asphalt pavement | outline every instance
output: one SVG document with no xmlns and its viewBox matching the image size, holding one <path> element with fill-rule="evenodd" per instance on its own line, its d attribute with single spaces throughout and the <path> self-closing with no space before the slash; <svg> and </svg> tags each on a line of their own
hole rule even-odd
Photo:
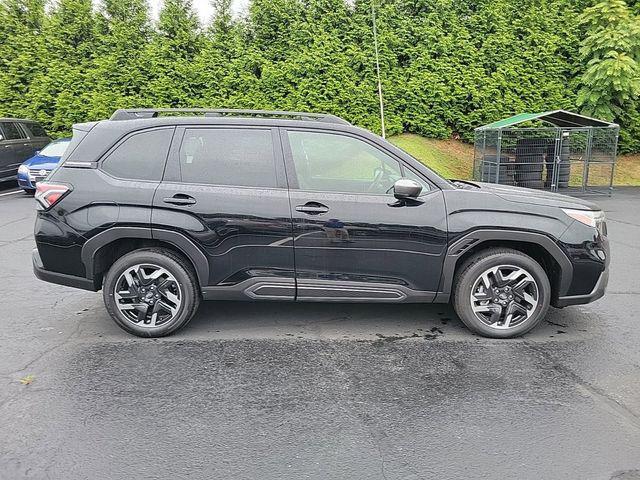
<svg viewBox="0 0 640 480">
<path fill-rule="evenodd" d="M 346 479 L 640 479 L 640 189 L 618 189 L 612 197 L 594 198 L 606 211 L 613 255 L 611 277 L 606 297 L 590 305 L 551 310 L 545 323 L 523 338 L 499 341 L 477 337 L 466 330 L 448 305 L 378 305 L 206 302 L 186 329 L 168 338 L 152 340 L 133 337 L 120 330 L 105 312 L 100 294 L 40 282 L 31 271 L 35 206 L 33 198 L 12 191 L 10 184 L 0 191 L 0 386 L 0 479 Z"/>
</svg>

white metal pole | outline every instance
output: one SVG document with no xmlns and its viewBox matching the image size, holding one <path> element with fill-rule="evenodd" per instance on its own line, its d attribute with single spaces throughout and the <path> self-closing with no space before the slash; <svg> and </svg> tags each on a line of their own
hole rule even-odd
<svg viewBox="0 0 640 480">
<path fill-rule="evenodd" d="M 374 43 L 376 66 L 377 80 L 379 101 L 381 125 L 382 137 L 386 138 L 384 115 L 384 106 L 380 72 L 379 57 L 377 35 L 376 19 L 374 5 L 374 0 L 371 0 L 372 21 L 373 25 L 373 29 Z"/>
</svg>

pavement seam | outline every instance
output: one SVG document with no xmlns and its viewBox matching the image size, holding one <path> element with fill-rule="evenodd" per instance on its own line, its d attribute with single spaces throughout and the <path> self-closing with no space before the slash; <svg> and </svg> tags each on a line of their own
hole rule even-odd
<svg viewBox="0 0 640 480">
<path fill-rule="evenodd" d="M 607 392 L 585 380 L 569 368 L 555 361 L 551 355 L 543 349 L 536 345 L 525 341 L 523 344 L 540 355 L 551 364 L 554 369 L 573 380 L 580 389 L 586 393 L 595 401 L 606 407 L 640 430 L 640 416 L 624 404 L 611 396 Z"/>
</svg>

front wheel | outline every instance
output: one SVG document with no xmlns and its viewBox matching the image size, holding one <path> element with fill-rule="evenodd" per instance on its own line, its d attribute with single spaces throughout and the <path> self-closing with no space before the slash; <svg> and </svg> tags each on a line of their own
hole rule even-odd
<svg viewBox="0 0 640 480">
<path fill-rule="evenodd" d="M 494 248 L 479 253 L 468 260 L 459 270 L 454 288 L 454 307 L 459 317 L 469 329 L 484 336 L 495 338 L 508 338 L 522 335 L 535 327 L 545 316 L 549 306 L 551 291 L 549 279 L 540 264 L 526 254 L 516 250 Z"/>
<path fill-rule="evenodd" d="M 106 274 L 103 287 L 103 296 L 106 308 L 116 323 L 127 332 L 144 337 L 159 337 L 171 334 L 186 325 L 195 313 L 199 305 L 200 299 L 197 280 L 190 266 L 184 259 L 168 250 L 157 248 L 135 250 L 125 255 L 114 263 Z"/>
</svg>

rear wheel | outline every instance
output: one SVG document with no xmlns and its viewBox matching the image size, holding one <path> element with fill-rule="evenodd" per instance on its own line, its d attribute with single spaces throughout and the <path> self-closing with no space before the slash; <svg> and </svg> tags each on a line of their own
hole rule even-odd
<svg viewBox="0 0 640 480">
<path fill-rule="evenodd" d="M 196 278 L 191 268 L 184 259 L 168 250 L 162 249 L 140 249 L 132 252 L 122 257 L 112 265 L 105 277 L 103 288 L 103 296 L 106 308 L 113 319 L 120 327 L 132 334 L 144 337 L 158 337 L 171 334 L 186 325 L 195 313 L 199 305 L 200 299 Z"/>
<path fill-rule="evenodd" d="M 454 307 L 458 315 L 468 328 L 481 335 L 496 338 L 508 338 L 521 335 L 531 330 L 544 318 L 548 309 L 551 292 L 549 280 L 543 268 L 529 256 L 516 250 L 495 248 L 481 252 L 470 259 L 461 267 L 457 275 L 454 293 Z"/>
<path fill-rule="evenodd" d="M 26 195 L 33 196 L 35 193 L 35 189 L 31 189 L 23 188 L 23 190 Z"/>
</svg>

